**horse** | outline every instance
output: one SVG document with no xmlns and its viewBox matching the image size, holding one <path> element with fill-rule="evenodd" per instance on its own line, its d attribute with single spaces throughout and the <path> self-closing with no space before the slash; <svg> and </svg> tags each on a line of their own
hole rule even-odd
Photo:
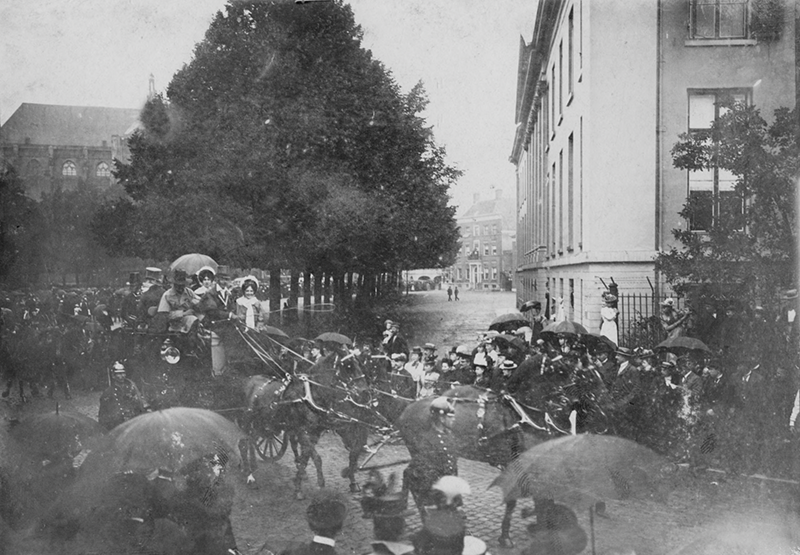
<svg viewBox="0 0 800 555">
<path fill-rule="evenodd" d="M 253 432 L 263 430 L 283 430 L 294 452 L 297 471 L 294 481 L 296 498 L 303 499 L 301 486 L 309 460 L 314 462 L 319 488 L 325 485 L 321 458 L 315 448 L 323 432 L 332 429 L 340 436 L 349 454 L 348 465 L 341 472 L 342 477 L 349 479 L 351 491 L 356 492 L 360 489 L 355 479 L 355 473 L 360 453 L 367 442 L 370 426 L 378 427 L 371 405 L 366 379 L 360 364 L 355 356 L 334 352 L 324 356 L 310 367 L 306 374 L 295 375 L 285 372 L 281 378 L 251 377 L 246 384 L 247 407 L 239 425 L 248 433 L 248 439 L 239 446 L 248 483 L 253 483 L 255 466 Z"/>
<path fill-rule="evenodd" d="M 547 439 L 551 433 L 546 426 L 538 426 L 521 414 L 517 404 L 509 396 L 473 386 L 457 386 L 443 393 L 444 397 L 448 398 L 454 408 L 454 416 L 449 419 L 451 447 L 456 456 L 487 463 L 502 468 L 527 449 Z M 425 466 L 425 460 L 431 458 L 430 445 L 437 443 L 430 406 L 435 397 L 428 397 L 409 404 L 395 424 L 408 449 L 414 463 Z M 517 501 L 507 501 L 501 528 L 500 546 L 513 547 L 509 532 L 512 514 Z M 423 496 L 426 492 L 417 490 L 404 478 L 404 489 L 411 492 L 417 506 L 423 516 L 425 512 Z"/>
</svg>

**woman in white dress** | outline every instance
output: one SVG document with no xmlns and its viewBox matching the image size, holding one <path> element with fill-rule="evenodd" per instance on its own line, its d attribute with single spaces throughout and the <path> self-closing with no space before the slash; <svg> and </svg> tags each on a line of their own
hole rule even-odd
<svg viewBox="0 0 800 555">
<path fill-rule="evenodd" d="M 600 335 L 607 337 L 617 345 L 619 344 L 618 337 L 618 332 L 617 321 L 618 311 L 616 307 L 617 299 L 613 294 L 605 293 L 603 296 L 604 305 L 600 311 L 602 321 L 600 329 Z"/>
</svg>

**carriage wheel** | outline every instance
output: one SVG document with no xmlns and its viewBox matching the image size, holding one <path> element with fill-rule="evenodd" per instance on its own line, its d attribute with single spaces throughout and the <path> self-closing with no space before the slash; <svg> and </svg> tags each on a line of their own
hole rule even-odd
<svg viewBox="0 0 800 555">
<path fill-rule="evenodd" d="M 285 431 L 276 432 L 265 430 L 258 433 L 255 438 L 255 444 L 256 450 L 262 460 L 269 461 L 274 461 L 280 459 L 286 451 L 288 444 L 288 440 Z"/>
</svg>

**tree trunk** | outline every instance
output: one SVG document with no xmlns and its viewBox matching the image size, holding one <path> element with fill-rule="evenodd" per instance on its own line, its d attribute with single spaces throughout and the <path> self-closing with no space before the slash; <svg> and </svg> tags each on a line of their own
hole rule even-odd
<svg viewBox="0 0 800 555">
<path fill-rule="evenodd" d="M 270 317 L 273 314 L 280 315 L 281 305 L 281 269 L 273 266 L 269 270 L 269 278 L 270 290 L 269 295 Z"/>
<path fill-rule="evenodd" d="M 304 307 L 309 307 L 312 303 L 312 275 L 310 269 L 305 269 L 303 275 L 303 291 Z"/>
<path fill-rule="evenodd" d="M 314 304 L 318 304 L 323 302 L 323 273 L 315 271 L 314 274 Z"/>
</svg>

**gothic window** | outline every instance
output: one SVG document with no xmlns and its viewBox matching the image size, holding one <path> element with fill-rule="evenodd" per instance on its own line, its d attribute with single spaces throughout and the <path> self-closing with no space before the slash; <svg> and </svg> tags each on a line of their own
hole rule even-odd
<svg viewBox="0 0 800 555">
<path fill-rule="evenodd" d="M 70 161 L 65 161 L 62 167 L 62 175 L 67 176 L 77 176 L 77 168 L 74 162 Z"/>
<path fill-rule="evenodd" d="M 110 177 L 111 173 L 109 165 L 105 162 L 100 162 L 96 168 L 96 177 Z"/>
</svg>

